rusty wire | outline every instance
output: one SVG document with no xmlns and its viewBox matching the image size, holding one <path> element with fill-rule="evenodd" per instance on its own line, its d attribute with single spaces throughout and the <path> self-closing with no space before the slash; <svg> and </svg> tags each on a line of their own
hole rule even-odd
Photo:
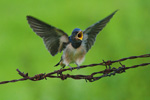
<svg viewBox="0 0 150 100">
<path fill-rule="evenodd" d="M 150 57 L 150 54 L 144 54 L 146 55 L 134 56 L 128 57 L 117 60 L 111 61 L 112 60 L 107 61 L 103 61 L 103 62 L 97 64 L 93 64 L 80 66 L 80 69 L 84 68 L 97 66 L 99 65 L 106 66 L 106 68 L 105 70 L 100 71 L 91 73 L 90 75 L 75 75 L 67 74 L 63 74 L 63 72 L 70 70 L 71 70 L 70 68 L 64 69 L 62 69 L 55 71 L 45 74 L 45 73 L 38 74 L 32 77 L 28 76 L 28 73 L 24 74 L 24 72 L 22 72 L 18 69 L 16 69 L 16 70 L 20 76 L 24 77 L 23 78 L 19 79 L 16 79 L 8 81 L 4 81 L 0 82 L 0 84 L 4 84 L 12 82 L 22 81 L 26 80 L 37 81 L 45 79 L 47 80 L 47 77 L 52 78 L 58 78 L 64 80 L 68 78 L 77 79 L 85 79 L 86 81 L 93 82 L 100 79 L 104 77 L 106 77 L 122 73 L 126 71 L 127 69 L 136 68 L 142 66 L 150 65 L 150 63 L 143 63 L 138 65 L 134 65 L 129 67 L 126 66 L 121 64 L 121 62 L 126 60 L 139 58 L 143 58 Z M 118 62 L 120 63 L 120 67 L 116 68 L 115 67 L 111 68 L 111 64 Z M 72 70 L 77 69 L 77 67 L 73 67 Z M 100 76 L 95 76 L 95 75 L 99 75 Z M 108 65 L 109 67 L 108 69 L 107 67 Z"/>
</svg>

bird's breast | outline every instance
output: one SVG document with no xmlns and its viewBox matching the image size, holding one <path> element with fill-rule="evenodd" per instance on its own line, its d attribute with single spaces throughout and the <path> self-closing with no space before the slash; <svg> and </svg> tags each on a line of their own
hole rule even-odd
<svg viewBox="0 0 150 100">
<path fill-rule="evenodd" d="M 75 49 L 71 44 L 71 43 L 67 45 L 66 48 L 63 53 L 63 60 L 65 60 L 65 62 L 72 63 L 76 62 L 79 58 L 80 59 L 84 58 L 85 54 L 86 54 L 86 50 L 84 46 L 85 45 L 82 45 L 79 47 Z"/>
</svg>

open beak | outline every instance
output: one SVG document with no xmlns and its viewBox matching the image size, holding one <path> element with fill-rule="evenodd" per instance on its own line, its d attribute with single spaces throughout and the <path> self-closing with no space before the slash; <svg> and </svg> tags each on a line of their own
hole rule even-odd
<svg viewBox="0 0 150 100">
<path fill-rule="evenodd" d="M 83 38 L 83 32 L 81 31 L 79 31 L 76 36 L 75 38 L 79 40 L 82 40 Z"/>
</svg>

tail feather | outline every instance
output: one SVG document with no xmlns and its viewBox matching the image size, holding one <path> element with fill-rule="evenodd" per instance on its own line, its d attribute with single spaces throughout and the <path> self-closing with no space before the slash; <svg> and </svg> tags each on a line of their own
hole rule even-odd
<svg viewBox="0 0 150 100">
<path fill-rule="evenodd" d="M 53 67 L 58 67 L 56 66 L 60 65 L 60 62 L 59 62 Z"/>
<path fill-rule="evenodd" d="M 65 64 L 63 64 L 62 57 L 61 60 L 53 67 L 57 67 L 59 64 L 63 69 L 65 66 Z"/>
</svg>

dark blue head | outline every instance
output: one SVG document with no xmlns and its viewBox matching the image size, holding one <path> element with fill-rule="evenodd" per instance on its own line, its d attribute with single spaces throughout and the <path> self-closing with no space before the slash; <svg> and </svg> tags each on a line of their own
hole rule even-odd
<svg viewBox="0 0 150 100">
<path fill-rule="evenodd" d="M 83 33 L 81 29 L 77 28 L 76 28 L 72 31 L 72 35 L 70 37 L 70 41 L 73 47 L 76 48 L 77 48 L 81 45 L 83 37 Z"/>
<path fill-rule="evenodd" d="M 80 30 L 82 29 L 76 28 L 72 31 L 72 35 L 74 33 L 78 33 L 78 32 L 83 30 Z"/>
<path fill-rule="evenodd" d="M 71 39 L 75 41 L 82 41 L 83 37 L 83 33 L 81 29 L 77 28 L 75 28 L 72 32 Z"/>
</svg>

